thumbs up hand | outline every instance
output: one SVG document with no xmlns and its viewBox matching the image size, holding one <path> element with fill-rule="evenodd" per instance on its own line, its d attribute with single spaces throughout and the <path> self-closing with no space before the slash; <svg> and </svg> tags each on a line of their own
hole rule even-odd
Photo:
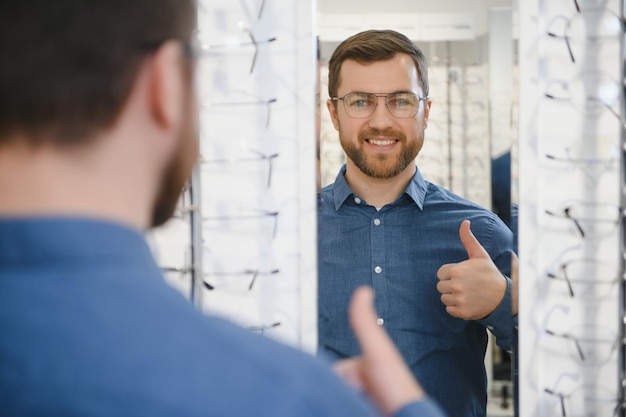
<svg viewBox="0 0 626 417">
<path fill-rule="evenodd" d="M 502 275 L 486 251 L 481 245 L 471 231 L 469 220 L 464 220 L 461 224 L 459 231 L 460 239 L 468 254 L 468 260 L 457 263 L 443 265 L 437 272 L 438 282 L 437 289 L 441 294 L 441 300 L 446 306 L 446 310 L 451 316 L 468 320 L 477 320 L 485 318 L 495 310 L 503 299 L 506 292 L 507 284 L 506 278 Z"/>
</svg>

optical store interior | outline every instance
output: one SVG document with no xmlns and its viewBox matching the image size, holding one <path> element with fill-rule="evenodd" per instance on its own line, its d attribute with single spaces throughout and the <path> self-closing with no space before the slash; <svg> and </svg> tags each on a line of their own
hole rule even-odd
<svg viewBox="0 0 626 417">
<path fill-rule="evenodd" d="M 168 283 L 185 295 L 202 312 L 222 316 L 267 337 L 315 355 L 318 342 L 318 242 L 317 213 L 319 189 L 333 183 L 346 158 L 328 110 L 328 62 L 340 42 L 362 30 L 391 28 L 408 36 L 427 58 L 431 106 L 423 147 L 415 162 L 425 179 L 496 213 L 513 232 L 517 254 L 518 314 L 514 321 L 515 343 L 511 352 L 501 349 L 491 332 L 485 358 L 489 417 L 611 416 L 624 415 L 624 218 L 624 2 L 620 0 L 395 0 L 384 2 L 369 0 L 198 0 L 198 35 L 203 54 L 198 62 L 197 81 L 200 129 L 200 160 L 180 202 L 176 217 L 147 236 Z"/>
</svg>

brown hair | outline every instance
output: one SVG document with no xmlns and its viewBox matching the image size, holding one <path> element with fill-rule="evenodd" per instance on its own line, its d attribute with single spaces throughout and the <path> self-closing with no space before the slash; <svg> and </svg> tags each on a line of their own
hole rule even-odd
<svg viewBox="0 0 626 417">
<path fill-rule="evenodd" d="M 352 59 L 360 63 L 366 63 L 389 60 L 399 53 L 408 54 L 413 60 L 417 70 L 418 78 L 424 95 L 428 97 L 429 92 L 427 63 L 424 55 L 420 49 L 416 47 L 410 39 L 404 35 L 392 30 L 368 30 L 356 34 L 341 42 L 334 51 L 329 61 L 329 73 L 328 92 L 330 97 L 336 97 L 340 80 L 339 79 L 341 66 L 345 60 Z"/>
<path fill-rule="evenodd" d="M 128 96 L 142 59 L 164 41 L 175 38 L 187 44 L 195 27 L 196 10 L 194 0 L 2 0 L 0 4 L 0 117 L 0 145 L 12 134 L 23 134 L 36 146 L 46 137 L 58 145 L 77 143 L 94 133 L 111 126 L 116 120 Z"/>
</svg>

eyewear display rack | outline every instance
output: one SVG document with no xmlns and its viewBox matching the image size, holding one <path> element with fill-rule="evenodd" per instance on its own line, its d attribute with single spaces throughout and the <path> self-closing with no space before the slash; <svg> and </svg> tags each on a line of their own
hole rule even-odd
<svg viewBox="0 0 626 417">
<path fill-rule="evenodd" d="M 168 281 L 205 313 L 223 317 L 253 331 L 309 352 L 315 352 L 317 341 L 317 259 L 315 185 L 315 69 L 316 49 L 314 33 L 315 22 L 315 3 L 311 0 L 228 0 L 208 1 L 198 0 L 197 36 L 199 55 L 196 71 L 196 88 L 199 104 L 200 159 L 180 205 L 179 215 L 150 236 L 159 264 L 163 266 Z"/>
<path fill-rule="evenodd" d="M 520 300 L 519 317 L 519 410 L 522 417 L 624 416 L 624 138 L 624 6 L 621 0 L 525 0 L 518 2 L 520 24 L 519 87 L 520 104 L 519 125 L 519 243 L 520 247 L 519 276 Z"/>
</svg>

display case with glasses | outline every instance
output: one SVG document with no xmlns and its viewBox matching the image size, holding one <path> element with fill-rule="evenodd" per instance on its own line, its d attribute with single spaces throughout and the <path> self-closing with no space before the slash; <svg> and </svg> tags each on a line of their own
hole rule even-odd
<svg viewBox="0 0 626 417">
<path fill-rule="evenodd" d="M 624 416 L 624 376 L 624 87 L 624 2 L 620 0 L 535 0 L 519 2 L 520 32 L 520 134 L 519 138 L 520 260 L 519 375 L 521 416 Z"/>
<path fill-rule="evenodd" d="M 179 290 L 203 312 L 224 317 L 252 331 L 278 340 L 304 350 L 314 351 L 316 341 L 315 179 L 314 150 L 314 64 L 313 24 L 310 1 L 271 0 L 209 1 L 199 0 L 197 26 L 191 48 L 197 59 L 195 84 L 198 104 L 200 155 L 191 180 L 181 199 L 175 216 L 164 226 L 149 233 L 148 238 L 167 282 Z M 284 20 L 286 13 L 296 18 Z"/>
<path fill-rule="evenodd" d="M 184 295 L 199 309 L 202 304 L 202 240 L 199 229 L 200 221 L 200 186 L 197 175 L 197 168 L 195 168 L 190 181 L 186 184 L 173 216 L 168 222 L 158 228 L 146 231 L 146 239 L 154 255 L 156 261 L 164 274 L 166 281 Z"/>
<path fill-rule="evenodd" d="M 200 124 L 200 159 L 198 166 L 202 187 L 201 235 L 203 240 L 203 312 L 224 317 L 252 330 L 311 352 L 316 348 L 315 202 L 314 127 L 315 99 L 313 24 L 310 1 L 294 2 L 287 0 L 200 1 L 197 34 L 202 58 L 198 61 L 197 78 Z M 295 18 L 284 19 L 286 13 Z"/>
</svg>

